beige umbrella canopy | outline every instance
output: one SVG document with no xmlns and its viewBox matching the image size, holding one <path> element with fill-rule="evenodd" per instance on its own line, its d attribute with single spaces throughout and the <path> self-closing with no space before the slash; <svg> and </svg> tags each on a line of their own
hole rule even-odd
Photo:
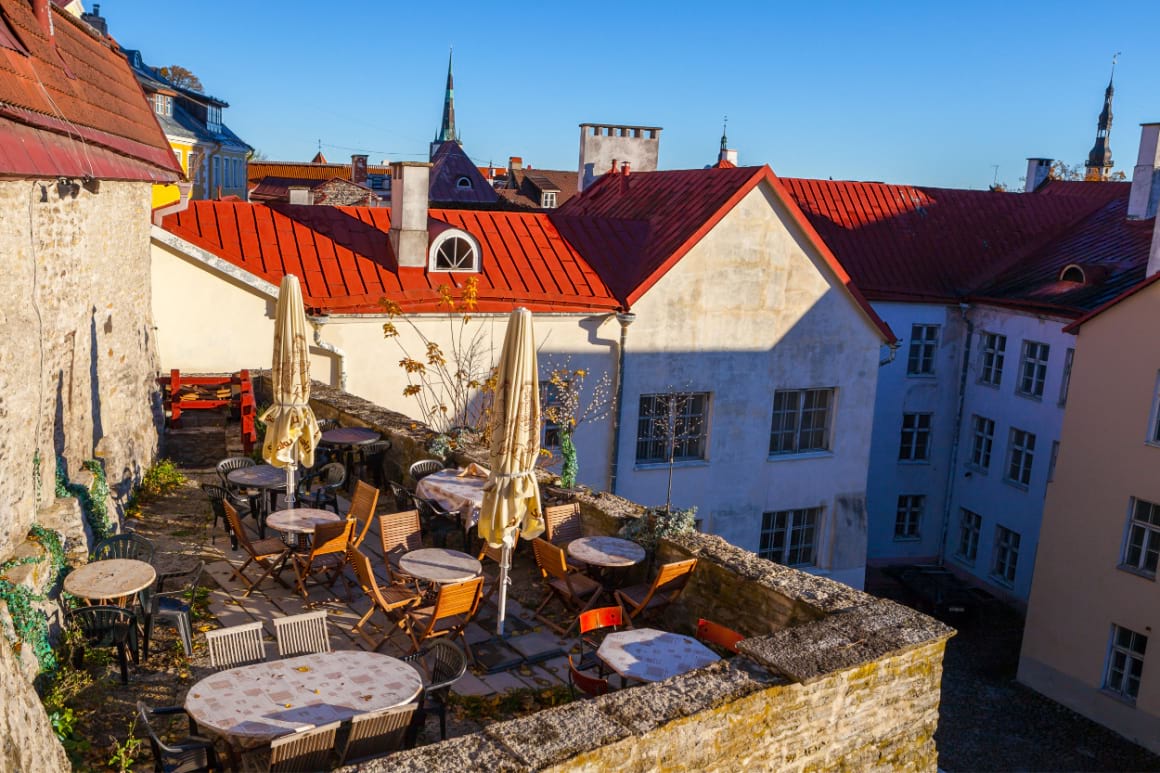
<svg viewBox="0 0 1160 773">
<path fill-rule="evenodd" d="M 486 484 L 478 529 L 481 537 L 494 547 L 502 547 L 500 569 L 497 634 L 503 635 L 509 569 L 516 527 L 527 540 L 537 537 L 545 530 L 535 472 L 539 450 L 540 424 L 539 384 L 532 316 L 528 310 L 519 307 L 510 316 L 497 373 L 497 383 L 491 419 L 490 475 Z"/>
<path fill-rule="evenodd" d="M 321 436 L 314 414 L 309 405 L 310 396 L 309 347 L 307 340 L 307 324 L 299 282 L 296 276 L 288 274 L 282 278 L 276 313 L 271 377 L 274 404 L 259 417 L 267 426 L 263 447 L 263 457 L 268 463 L 287 470 L 287 506 L 294 507 L 294 475 L 298 463 L 308 467 L 313 465 L 314 453 Z"/>
</svg>

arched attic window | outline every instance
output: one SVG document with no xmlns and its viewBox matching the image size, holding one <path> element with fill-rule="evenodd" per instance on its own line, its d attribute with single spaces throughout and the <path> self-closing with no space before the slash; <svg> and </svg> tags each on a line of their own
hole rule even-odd
<svg viewBox="0 0 1160 773">
<path fill-rule="evenodd" d="M 472 189 L 473 185 L 471 179 L 466 176 L 459 176 L 456 181 L 456 189 Z"/>
<path fill-rule="evenodd" d="M 1071 282 L 1082 284 L 1086 283 L 1086 276 L 1084 270 L 1078 264 L 1070 264 L 1064 268 L 1059 277 L 1060 281 Z"/>
<path fill-rule="evenodd" d="M 429 248 L 429 270 L 436 271 L 467 272 L 480 272 L 480 249 L 477 241 L 470 235 L 458 229 L 448 229 L 436 237 Z"/>
</svg>

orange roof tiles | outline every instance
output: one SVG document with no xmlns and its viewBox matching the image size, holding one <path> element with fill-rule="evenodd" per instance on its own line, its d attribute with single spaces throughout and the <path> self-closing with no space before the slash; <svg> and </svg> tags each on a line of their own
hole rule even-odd
<svg viewBox="0 0 1160 773">
<path fill-rule="evenodd" d="M 351 180 L 351 164 L 302 162 L 251 161 L 248 165 L 247 175 L 250 185 L 256 184 L 265 177 L 290 178 L 297 180 L 329 180 L 335 178 Z M 370 175 L 390 175 L 390 167 L 386 165 L 368 165 L 367 170 Z"/>
</svg>

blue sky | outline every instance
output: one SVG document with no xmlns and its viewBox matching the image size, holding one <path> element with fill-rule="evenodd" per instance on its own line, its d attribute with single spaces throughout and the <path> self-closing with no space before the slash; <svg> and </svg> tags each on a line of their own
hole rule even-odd
<svg viewBox="0 0 1160 773">
<path fill-rule="evenodd" d="M 1080 163 L 1091 146 L 1113 55 L 1119 50 L 1112 144 L 1117 168 L 1132 174 L 1142 121 L 1160 121 L 1160 2 L 909 2 L 717 3 L 381 2 L 304 2 L 105 0 L 99 4 L 112 34 L 125 48 L 138 48 L 151 65 L 181 64 L 199 75 L 208 92 L 229 102 L 225 123 L 270 159 L 309 161 L 320 138 L 327 158 L 346 161 L 352 152 L 367 152 L 372 160 L 422 158 L 440 120 L 448 47 L 454 45 L 457 122 L 467 153 L 481 165 L 518 155 L 535 167 L 571 169 L 578 163 L 578 123 L 588 121 L 662 126 L 661 168 L 696 168 L 715 161 L 723 114 L 729 116 L 729 139 L 744 165 L 767 163 L 782 176 L 825 177 L 981 188 L 997 178 L 1018 187 L 1029 155 Z"/>
</svg>

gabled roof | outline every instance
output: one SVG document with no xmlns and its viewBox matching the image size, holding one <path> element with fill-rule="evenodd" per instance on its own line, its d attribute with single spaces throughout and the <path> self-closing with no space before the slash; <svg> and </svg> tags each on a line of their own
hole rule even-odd
<svg viewBox="0 0 1160 773">
<path fill-rule="evenodd" d="M 0 44 L 0 173 L 9 176 L 56 176 L 172 182 L 182 177 L 181 169 L 125 59 L 105 40 L 96 35 L 82 21 L 50 4 L 49 10 L 55 30 L 51 40 L 40 27 L 27 0 L 0 0 L 0 26 L 22 51 Z"/>
<path fill-rule="evenodd" d="M 577 186 L 578 172 L 574 170 L 553 170 L 529 168 L 514 171 L 507 183 L 507 187 L 496 191 L 504 198 L 513 203 L 526 208 L 539 209 L 541 202 L 541 194 L 546 191 L 557 191 L 557 208 L 577 194 Z"/>
<path fill-rule="evenodd" d="M 390 297 L 410 312 L 439 312 L 438 284 L 461 286 L 468 276 L 478 276 L 479 312 L 506 312 L 521 305 L 538 312 L 609 313 L 620 305 L 597 274 L 562 237 L 545 214 L 489 211 L 432 209 L 429 215 L 440 224 L 462 229 L 478 240 L 484 253 L 480 274 L 461 274 L 399 268 L 389 240 L 390 212 L 387 208 L 301 206 L 195 201 L 185 211 L 165 217 L 162 225 L 167 231 L 277 286 L 286 272 L 300 276 L 306 305 L 314 309 L 336 313 L 380 313 L 379 298 Z"/>
<path fill-rule="evenodd" d="M 1160 279 L 1160 272 L 1156 272 L 1122 292 L 1117 296 L 1097 307 L 1062 329 L 1067 333 L 1078 333 L 1081 327 L 1088 322 L 1113 307 L 1157 283 Z"/>
<path fill-rule="evenodd" d="M 263 161 L 249 161 L 247 173 L 249 183 L 253 185 L 265 177 L 278 177 L 302 180 L 329 180 L 334 178 L 351 179 L 351 164 L 299 162 Z M 390 175 L 390 167 L 386 165 L 368 165 L 367 170 L 369 175 Z"/>
<path fill-rule="evenodd" d="M 250 200 L 258 202 L 288 202 L 290 187 L 304 187 L 314 190 L 333 183 L 355 188 L 376 199 L 382 199 L 382 195 L 365 185 L 355 183 L 348 179 L 337 177 L 326 180 L 320 180 L 273 177 L 264 177 L 250 191 Z"/>
<path fill-rule="evenodd" d="M 783 178 L 782 182 L 806 217 L 871 300 L 959 302 L 1005 271 L 1016 272 L 1026 258 L 1102 207 L 1110 199 L 1127 192 L 1121 183 L 1100 183 L 1068 188 L 1071 183 L 1052 183 L 1033 194 L 947 189 L 878 183 Z"/>
<path fill-rule="evenodd" d="M 431 159 L 429 198 L 431 202 L 446 204 L 493 204 L 499 197 L 489 181 L 484 178 L 477 167 L 464 152 L 458 143 L 449 139 L 440 145 Z M 462 180 L 466 180 L 466 186 L 459 185 Z"/>
</svg>

